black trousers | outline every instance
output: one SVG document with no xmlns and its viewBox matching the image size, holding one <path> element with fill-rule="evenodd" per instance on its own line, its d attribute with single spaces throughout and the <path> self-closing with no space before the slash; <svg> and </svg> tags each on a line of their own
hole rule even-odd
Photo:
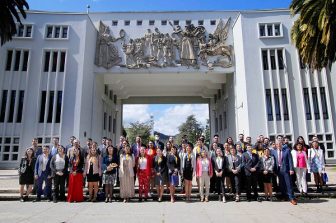
<svg viewBox="0 0 336 223">
<path fill-rule="evenodd" d="M 230 174 L 230 179 L 232 187 L 232 192 L 236 194 L 240 194 L 240 173 L 235 174 L 231 173 Z"/>
<path fill-rule="evenodd" d="M 257 173 L 251 173 L 251 175 L 250 176 L 246 176 L 246 195 L 248 200 L 250 200 L 252 199 L 251 192 L 253 191 L 254 196 L 252 197 L 255 199 L 259 198 L 258 197 L 257 184 Z"/>
<path fill-rule="evenodd" d="M 215 174 L 215 172 L 212 177 L 210 179 L 210 193 L 212 193 L 218 191 L 217 182 L 217 178 L 218 178 Z"/>
<path fill-rule="evenodd" d="M 225 193 L 225 189 L 224 178 L 225 180 L 224 176 L 220 177 L 214 176 L 210 179 L 215 178 L 216 191 L 218 195 L 223 195 L 224 197 Z"/>
<path fill-rule="evenodd" d="M 55 175 L 55 177 L 53 179 L 53 197 L 54 199 L 65 200 L 65 185 L 66 175 L 58 176 L 60 175 Z"/>
</svg>

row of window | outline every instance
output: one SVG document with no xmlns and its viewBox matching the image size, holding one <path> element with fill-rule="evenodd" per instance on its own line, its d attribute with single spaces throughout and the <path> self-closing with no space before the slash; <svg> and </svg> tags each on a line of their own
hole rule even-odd
<svg viewBox="0 0 336 223">
<path fill-rule="evenodd" d="M 278 70 L 283 70 L 284 68 L 283 49 L 272 49 L 266 50 L 262 50 L 262 56 L 263 70 L 269 70 L 270 68 L 273 70 L 280 69 Z"/>
<path fill-rule="evenodd" d="M 113 90 L 109 90 L 109 89 L 108 85 L 105 85 L 104 88 L 104 94 L 109 97 L 109 98 L 112 102 L 112 99 L 115 105 L 117 102 L 117 95 L 113 95 Z"/>
<path fill-rule="evenodd" d="M 131 24 L 131 20 L 124 20 L 124 26 L 130 26 Z M 162 26 L 166 26 L 169 22 L 169 20 L 161 20 L 161 24 Z M 136 25 L 139 26 L 143 25 L 143 20 L 136 20 Z M 117 20 L 113 20 L 112 22 L 112 26 L 118 26 L 119 21 Z M 154 26 L 156 21 L 154 20 L 149 20 L 148 23 L 150 26 Z M 180 25 L 180 20 L 173 20 L 173 25 L 178 26 L 176 25 Z M 190 25 L 192 24 L 192 20 L 186 20 L 185 23 L 185 25 Z M 204 25 L 204 20 L 198 20 L 197 23 L 199 25 Z M 210 25 L 216 25 L 216 20 L 210 20 Z"/>
<path fill-rule="evenodd" d="M 282 27 L 280 23 L 260 23 L 259 26 L 259 37 L 263 38 L 264 37 L 281 37 L 283 36 L 282 31 Z"/>
<path fill-rule="evenodd" d="M 7 53 L 7 57 L 5 70 L 8 71 L 27 71 L 28 69 L 29 50 L 18 49 L 16 50 L 8 50 Z"/>
<path fill-rule="evenodd" d="M 265 90 L 266 94 L 266 100 L 267 120 L 269 121 L 273 121 L 274 119 L 274 113 L 275 113 L 275 116 L 276 120 L 279 121 L 283 118 L 285 121 L 289 120 L 288 102 L 287 97 L 287 91 L 284 87 L 281 91 L 281 93 L 279 89 L 273 89 L 273 93 L 274 103 L 273 105 L 272 93 L 271 89 L 267 89 Z M 282 112 L 281 109 L 280 102 L 280 98 L 281 96 L 282 104 Z M 283 113 L 283 116 L 280 114 Z M 274 111 L 276 112 L 273 112 L 274 107 Z"/>
<path fill-rule="evenodd" d="M 0 138 L 0 152 L 2 155 L 0 160 L 3 161 L 17 161 L 18 159 L 19 148 L 20 138 L 16 137 L 12 138 L 13 137 L 3 137 L 5 138 Z"/>
<path fill-rule="evenodd" d="M 309 92 L 309 88 L 303 88 L 304 102 L 306 114 L 306 119 L 308 120 L 312 120 L 312 112 L 314 112 L 314 116 L 315 120 L 320 120 L 320 116 L 319 101 L 320 99 L 321 103 L 323 116 L 323 119 L 328 119 L 329 117 L 327 103 L 326 95 L 325 91 L 325 87 L 320 87 L 319 90 L 320 90 L 319 95 L 318 92 L 318 88 L 314 87 L 310 88 L 311 92 Z M 311 110 L 310 101 L 310 93 L 312 98 L 313 104 L 313 111 Z M 318 94 L 321 98 L 319 99 Z"/>
<path fill-rule="evenodd" d="M 10 90 L 3 90 L 2 93 L 1 101 L 0 116 L 0 123 L 5 123 L 3 122 L 12 123 L 21 123 L 22 119 L 24 100 L 24 93 L 26 93 L 22 90 L 18 91 L 14 90 L 8 91 Z"/>
<path fill-rule="evenodd" d="M 114 135 L 116 131 L 116 118 L 113 118 L 113 120 L 112 120 L 112 116 L 107 114 L 108 113 L 104 112 L 103 121 L 103 130 L 108 130 L 108 132 L 113 132 Z"/>
<path fill-rule="evenodd" d="M 32 29 L 33 25 L 29 24 L 17 24 L 16 27 L 17 32 L 14 36 L 14 37 L 21 38 L 31 38 L 32 36 Z"/>
<path fill-rule="evenodd" d="M 220 114 L 218 119 L 216 116 L 215 121 L 215 132 L 223 131 L 223 126 L 225 130 L 226 128 L 227 130 L 227 113 L 228 112 L 224 111 L 222 116 L 222 114 Z"/>
<path fill-rule="evenodd" d="M 62 104 L 62 91 L 42 91 L 41 93 L 41 97 L 39 119 L 39 123 L 46 123 L 44 122 L 51 123 L 60 123 L 61 118 Z M 46 100 L 49 99 L 48 101 Z"/>
<path fill-rule="evenodd" d="M 68 38 L 68 34 L 69 26 L 67 25 L 47 25 L 46 28 L 46 32 L 45 37 L 48 39 L 66 39 Z"/>
<path fill-rule="evenodd" d="M 44 66 L 43 71 L 46 72 L 56 72 L 56 71 L 60 72 L 64 72 L 65 68 L 66 51 L 52 50 L 48 50 L 44 52 Z"/>
</svg>

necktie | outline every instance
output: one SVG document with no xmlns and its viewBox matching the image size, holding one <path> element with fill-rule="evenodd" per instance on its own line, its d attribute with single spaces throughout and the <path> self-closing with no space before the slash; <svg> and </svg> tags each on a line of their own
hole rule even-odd
<svg viewBox="0 0 336 223">
<path fill-rule="evenodd" d="M 280 150 L 279 155 L 279 165 L 281 168 L 282 164 L 282 150 Z"/>
</svg>

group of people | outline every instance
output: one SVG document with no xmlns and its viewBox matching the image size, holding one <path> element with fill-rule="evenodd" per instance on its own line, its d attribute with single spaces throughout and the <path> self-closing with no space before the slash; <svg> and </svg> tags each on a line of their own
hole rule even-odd
<svg viewBox="0 0 336 223">
<path fill-rule="evenodd" d="M 70 144 L 65 147 L 61 146 L 57 137 L 53 138 L 53 146 L 38 147 L 38 140 L 34 137 L 31 147 L 27 148 L 20 163 L 19 172 L 19 178 L 21 201 L 27 201 L 31 193 L 36 192 L 36 201 L 41 201 L 42 196 L 47 199 L 54 202 L 60 201 L 77 202 L 84 201 L 83 187 L 88 186 L 88 201 L 96 202 L 100 186 L 104 188 L 105 203 L 113 201 L 114 195 L 114 186 L 120 185 L 120 197 L 125 203 L 135 197 L 135 184 L 138 179 L 139 192 L 138 199 L 142 201 L 152 197 L 156 187 L 157 201 L 161 202 L 165 188 L 169 189 L 171 203 L 175 202 L 176 196 L 175 191 L 176 187 L 181 187 L 186 201 L 191 201 L 192 181 L 196 180 L 201 202 L 208 202 L 210 193 L 217 193 L 219 202 L 226 202 L 228 192 L 232 193 L 234 201 L 239 202 L 242 189 L 246 191 L 247 201 L 255 200 L 262 201 L 257 192 L 264 190 L 266 200 L 273 201 L 273 189 L 281 194 L 280 199 L 289 200 L 293 205 L 297 204 L 293 188 L 295 181 L 298 191 L 307 196 L 307 173 L 313 173 L 317 191 L 321 192 L 323 184 L 322 174 L 325 170 L 325 157 L 323 144 L 319 144 L 317 136 L 313 138 L 310 147 L 305 143 L 304 138 L 299 136 L 293 148 L 289 143 L 287 138 L 279 135 L 274 143 L 264 136 L 259 136 L 256 143 L 252 145 L 251 138 L 240 134 L 238 142 L 234 143 L 232 137 L 228 137 L 225 143 L 221 145 L 218 135 L 214 135 L 211 145 L 206 145 L 204 135 L 198 139 L 195 146 L 184 137 L 180 145 L 176 145 L 172 136 L 164 145 L 157 134 L 154 141 L 149 141 L 148 145 L 144 145 L 140 136 L 136 137 L 134 145 L 130 145 L 126 138 L 121 135 L 119 144 L 113 147 L 111 139 L 103 138 L 100 146 L 88 138 L 86 146 L 81 147 L 80 142 L 74 136 L 70 137 Z"/>
</svg>

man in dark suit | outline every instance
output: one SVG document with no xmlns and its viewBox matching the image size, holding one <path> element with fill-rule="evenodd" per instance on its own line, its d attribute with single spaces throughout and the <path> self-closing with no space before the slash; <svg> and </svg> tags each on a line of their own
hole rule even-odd
<svg viewBox="0 0 336 223">
<path fill-rule="evenodd" d="M 260 162 L 258 154 L 252 153 L 252 147 L 251 145 L 247 145 L 247 150 L 242 156 L 242 160 L 244 168 L 246 179 L 246 186 L 247 200 L 251 202 L 251 186 L 254 194 L 253 199 L 257 201 L 261 201 L 262 200 L 258 199 L 257 182 L 258 172 L 260 168 Z"/>
<path fill-rule="evenodd" d="M 276 148 L 277 149 L 273 151 L 273 155 L 275 158 L 275 165 L 274 169 L 279 179 L 279 185 L 282 197 L 285 198 L 287 195 L 291 204 L 296 205 L 297 205 L 297 202 L 294 196 L 292 183 L 291 178 L 290 176 L 294 174 L 294 169 L 292 157 L 291 152 L 288 146 L 288 145 L 283 143 L 283 137 L 281 136 L 277 136 Z"/>
<path fill-rule="evenodd" d="M 159 134 L 155 134 L 155 138 L 154 145 L 156 149 L 159 148 L 162 150 L 164 149 L 164 144 L 161 140 L 160 142 L 160 138 Z"/>
</svg>

